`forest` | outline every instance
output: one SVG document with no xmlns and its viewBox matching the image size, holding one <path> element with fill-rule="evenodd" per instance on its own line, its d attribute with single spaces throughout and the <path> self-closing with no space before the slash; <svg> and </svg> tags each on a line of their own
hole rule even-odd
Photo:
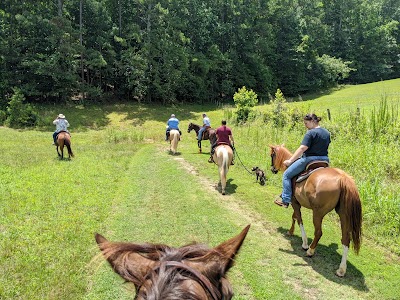
<svg viewBox="0 0 400 300">
<path fill-rule="evenodd" d="M 70 100 L 80 100 L 106 102 L 119 99 L 143 103 L 159 103 L 171 105 L 177 103 L 204 103 L 212 101 L 230 102 L 235 91 L 244 86 L 255 91 L 261 100 L 267 102 L 278 88 L 288 97 L 300 98 L 302 94 L 323 90 L 339 84 L 358 84 L 400 77 L 400 0 L 152 0 L 82 0 L 78 1 L 2 0 L 0 4 L 0 111 L 6 109 L 11 98 L 18 91 L 26 103 L 64 103 Z"/>
</svg>

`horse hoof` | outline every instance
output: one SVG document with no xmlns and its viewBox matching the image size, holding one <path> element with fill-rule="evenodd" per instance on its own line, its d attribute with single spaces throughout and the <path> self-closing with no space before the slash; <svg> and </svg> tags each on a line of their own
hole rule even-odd
<svg viewBox="0 0 400 300">
<path fill-rule="evenodd" d="M 339 268 L 336 272 L 336 274 L 337 276 L 342 278 L 343 277 L 345 276 L 345 272 L 344 272 L 340 269 Z"/>
<path fill-rule="evenodd" d="M 225 195 L 226 194 L 224 190 L 222 193 L 222 195 Z"/>
<path fill-rule="evenodd" d="M 306 253 L 306 256 L 309 257 L 310 257 L 314 256 L 315 250 L 316 249 L 313 249 L 309 248 Z"/>
<path fill-rule="evenodd" d="M 305 252 L 306 251 L 310 248 L 308 247 L 306 247 L 302 246 L 302 248 Z"/>
</svg>

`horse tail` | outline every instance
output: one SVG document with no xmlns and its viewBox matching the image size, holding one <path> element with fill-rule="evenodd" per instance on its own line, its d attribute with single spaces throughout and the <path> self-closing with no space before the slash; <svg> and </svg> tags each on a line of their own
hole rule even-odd
<svg viewBox="0 0 400 300">
<path fill-rule="evenodd" d="M 64 141 L 66 148 L 67 146 L 68 154 L 72 157 L 74 157 L 74 154 L 73 154 L 70 141 L 67 139 L 65 139 L 65 143 Z"/>
<path fill-rule="evenodd" d="M 221 151 L 222 157 L 222 162 L 220 168 L 220 176 L 224 181 L 224 182 L 226 181 L 226 177 L 229 169 L 229 159 L 228 152 L 225 147 L 221 147 L 219 151 Z"/>
<path fill-rule="evenodd" d="M 352 242 L 353 240 L 353 248 L 356 254 L 358 254 L 360 249 L 361 242 L 362 228 L 362 210 L 360 197 L 356 185 L 354 181 L 351 177 L 344 173 L 340 180 L 340 187 L 341 191 L 339 200 L 340 206 L 343 206 L 344 210 L 345 218 L 347 219 Z"/>
<path fill-rule="evenodd" d="M 209 131 L 209 136 L 210 144 L 213 145 L 216 141 L 217 139 L 215 130 L 211 129 Z"/>
<path fill-rule="evenodd" d="M 180 136 L 178 131 L 174 134 L 173 138 L 172 147 L 173 152 L 176 153 L 177 149 L 177 147 L 179 139 Z"/>
</svg>

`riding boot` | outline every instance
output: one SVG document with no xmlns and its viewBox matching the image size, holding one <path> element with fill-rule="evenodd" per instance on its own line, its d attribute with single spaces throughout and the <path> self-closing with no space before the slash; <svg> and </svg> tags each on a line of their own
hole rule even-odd
<svg viewBox="0 0 400 300">
<path fill-rule="evenodd" d="M 211 155 L 210 158 L 208 160 L 209 163 L 214 163 L 213 158 Z"/>
</svg>

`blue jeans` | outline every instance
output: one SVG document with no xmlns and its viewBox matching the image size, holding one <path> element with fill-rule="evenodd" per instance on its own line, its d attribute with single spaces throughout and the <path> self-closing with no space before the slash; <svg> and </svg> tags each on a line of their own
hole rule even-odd
<svg viewBox="0 0 400 300">
<path fill-rule="evenodd" d="M 202 139 L 202 135 L 203 133 L 206 129 L 206 127 L 201 127 L 198 133 L 198 137 L 197 138 L 200 142 Z"/>
<path fill-rule="evenodd" d="M 329 163 L 329 159 L 328 156 L 309 156 L 307 157 L 303 156 L 297 160 L 287 168 L 285 172 L 283 174 L 283 189 L 281 197 L 282 197 L 282 201 L 285 203 L 289 203 L 291 202 L 292 194 L 292 186 L 291 179 L 298 174 L 302 172 L 311 161 L 319 160 L 326 161 Z"/>
</svg>

